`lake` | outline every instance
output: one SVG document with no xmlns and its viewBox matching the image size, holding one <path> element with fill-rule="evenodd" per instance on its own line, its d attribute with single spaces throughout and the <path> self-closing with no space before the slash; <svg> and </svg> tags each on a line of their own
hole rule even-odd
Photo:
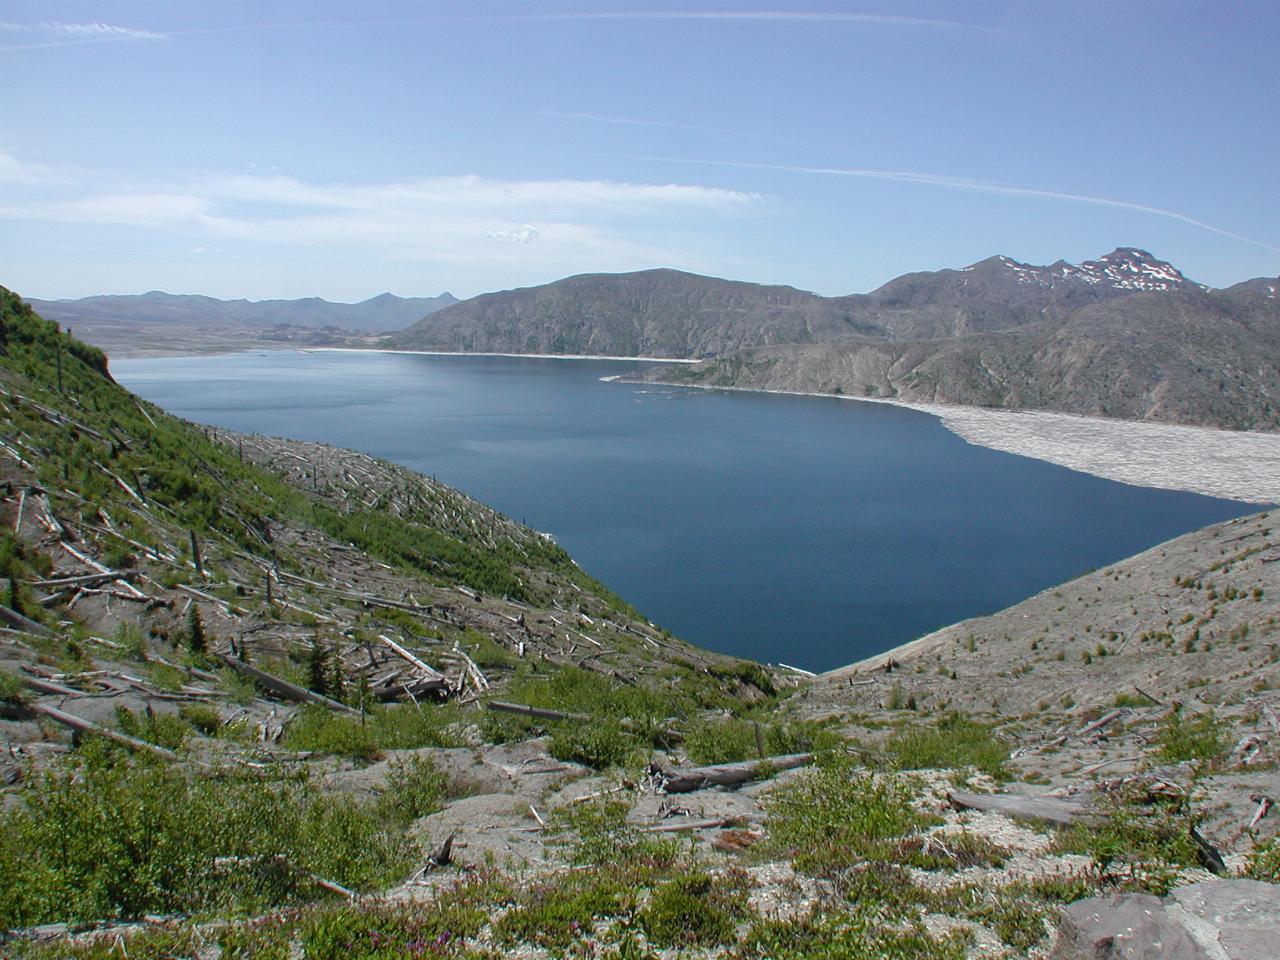
<svg viewBox="0 0 1280 960">
<path fill-rule="evenodd" d="M 383 457 L 438 478 L 554 536 L 582 566 L 657 623 L 695 644 L 746 657 L 820 671 L 863 658 L 958 620 L 995 611 L 1046 588 L 1204 525 L 1255 511 L 1256 506 L 1192 494 L 1135 487 L 968 444 L 927 414 L 887 405 L 837 399 L 710 391 L 601 381 L 637 369 L 636 362 L 328 352 L 257 352 L 216 356 L 112 361 L 112 373 L 127 387 L 186 419 L 236 430 L 331 443 Z"/>
</svg>

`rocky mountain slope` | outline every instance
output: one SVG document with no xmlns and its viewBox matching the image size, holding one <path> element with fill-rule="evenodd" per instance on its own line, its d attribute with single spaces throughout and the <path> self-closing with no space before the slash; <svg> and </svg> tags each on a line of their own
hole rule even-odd
<svg viewBox="0 0 1280 960">
<path fill-rule="evenodd" d="M 1173 284 L 1172 288 L 1117 294 L 1072 309 L 1063 316 L 974 333 L 927 340 L 871 339 L 835 344 L 755 348 L 688 368 L 654 371 L 653 377 L 688 384 L 894 398 L 908 401 L 1028 409 L 1251 430 L 1280 430 L 1280 281 L 1254 280 L 1215 292 L 1165 278 L 1155 282 Z M 936 329 L 926 310 L 900 316 L 898 330 Z M 969 330 L 983 324 L 968 306 L 951 314 Z M 1038 273 L 1034 284 L 1057 282 Z M 954 277 L 935 285 L 951 291 Z"/>
<path fill-rule="evenodd" d="M 433 312 L 459 302 L 449 292 L 433 297 L 401 298 L 387 292 L 357 303 L 330 302 L 317 297 L 289 300 L 224 300 L 198 295 L 179 295 L 153 291 L 140 295 L 93 296 L 78 299 L 48 301 L 33 299 L 30 304 L 43 316 L 67 326 L 79 327 L 129 323 L 223 326 L 246 326 L 269 327 L 281 324 L 311 328 L 336 327 L 343 329 L 379 332 L 398 330 Z"/>
<path fill-rule="evenodd" d="M 1280 280 L 1253 280 L 1219 291 L 1189 281 L 1176 267 L 1136 248 L 1121 248 L 1095 261 L 1034 266 L 997 256 L 961 269 L 907 274 L 866 295 L 826 298 L 789 288 L 716 280 L 668 270 L 574 277 L 539 287 L 487 294 L 437 312 L 385 342 L 384 346 L 427 350 L 707 358 L 698 368 L 651 370 L 649 377 L 690 384 L 897 398 L 910 401 L 1031 409 L 1270 431 L 1280 426 Z"/>
<path fill-rule="evenodd" d="M 722 353 L 758 344 L 824 342 L 881 331 L 861 324 L 842 303 L 786 286 L 768 286 L 706 277 L 663 269 L 626 274 L 594 274 L 571 277 L 547 285 L 481 295 L 429 316 L 387 341 L 394 348 L 453 351 L 690 358 Z"/>
<path fill-rule="evenodd" d="M 198 428 L 132 396 L 111 381 L 105 358 L 0 290 L 0 836 L 0 952 L 17 957 L 363 957 L 820 958 L 958 960 L 963 957 L 1093 956 L 1097 894 L 1144 893 L 1149 911 L 1188 915 L 1192 935 L 1237 939 L 1273 915 L 1280 847 L 1274 839 L 1280 733 L 1276 646 L 1280 573 L 1271 518 L 1261 514 L 1185 537 L 996 616 L 964 624 L 872 662 L 813 679 L 700 651 L 665 634 L 592 579 L 546 538 L 423 476 L 348 450 Z"/>
<path fill-rule="evenodd" d="M 32 301 L 33 306 L 45 316 L 75 331 L 78 337 L 117 356 L 129 356 L 224 352 L 233 350 L 314 347 L 363 347 L 369 344 L 369 334 L 401 329 L 428 313 L 457 302 L 448 292 L 433 298 L 399 298 L 387 292 L 359 303 L 330 302 L 316 297 L 296 300 L 230 301 L 195 295 L 175 295 L 156 291 L 136 296 L 96 296 L 76 300 Z"/>
</svg>

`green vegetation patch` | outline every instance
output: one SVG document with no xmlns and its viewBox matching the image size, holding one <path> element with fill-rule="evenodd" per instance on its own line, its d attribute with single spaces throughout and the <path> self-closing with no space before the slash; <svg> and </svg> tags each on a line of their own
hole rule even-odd
<svg viewBox="0 0 1280 960">
<path fill-rule="evenodd" d="M 890 765 L 899 770 L 975 768 L 1000 780 L 1007 777 L 1005 765 L 1009 755 L 1009 747 L 994 735 L 993 728 L 960 714 L 946 714 L 935 726 L 913 725 L 901 728 L 885 742 L 884 751 Z"/>
<path fill-rule="evenodd" d="M 458 721 L 457 707 L 450 705 L 419 705 L 403 704 L 376 708 L 363 717 L 338 713 L 319 706 L 304 707 L 287 728 L 285 743 L 292 749 L 325 752 L 369 762 L 381 758 L 385 750 L 401 750 L 428 747 L 453 747 L 461 745 L 460 737 L 450 728 Z"/>
<path fill-rule="evenodd" d="M 701 947 L 730 944 L 735 941 L 737 922 L 748 917 L 746 901 L 749 884 L 745 874 L 736 873 L 715 877 L 701 870 L 691 870 L 674 877 L 658 886 L 636 918 L 650 943 L 664 948 Z"/>
<path fill-rule="evenodd" d="M 93 740 L 57 767 L 24 783 L 0 820 L 0 928 L 71 919 L 92 919 L 207 910 L 248 911 L 319 894 L 313 876 L 359 889 L 372 888 L 400 877 L 410 868 L 412 851 L 404 836 L 384 826 L 373 807 L 345 797 L 325 794 L 302 778 L 266 778 L 223 772 L 213 775 L 190 775 L 163 765 L 131 762 Z"/>
<path fill-rule="evenodd" d="M 1156 752 L 1161 760 L 1169 763 L 1194 762 L 1206 770 L 1215 766 L 1225 758 L 1231 746 L 1232 727 L 1229 722 L 1219 719 L 1211 711 L 1189 717 L 1180 709 L 1175 707 L 1162 718 L 1157 729 Z"/>
<path fill-rule="evenodd" d="M 1193 811 L 1189 800 L 1185 796 L 1148 795 L 1141 784 L 1135 783 L 1107 797 L 1099 817 L 1060 830 L 1054 845 L 1054 852 L 1080 853 L 1092 856 L 1098 879 L 1122 888 L 1141 890 L 1163 895 L 1176 883 L 1179 872 L 1185 868 L 1200 865 L 1203 855 L 1190 833 L 1200 818 Z"/>
<path fill-rule="evenodd" d="M 875 909 L 856 909 L 844 910 L 816 910 L 795 920 L 763 920 L 753 925 L 740 947 L 729 955 L 735 960 L 963 960 L 970 938 L 959 933 L 943 938 L 934 938 L 918 924 L 901 925 L 887 924 Z"/>
<path fill-rule="evenodd" d="M 798 870 L 829 877 L 868 859 L 888 859 L 896 839 L 940 821 L 912 807 L 913 784 L 897 775 L 874 774 L 858 770 L 850 758 L 842 754 L 825 754 L 815 768 L 766 797 L 767 825 L 770 847 L 791 856 Z"/>
</svg>

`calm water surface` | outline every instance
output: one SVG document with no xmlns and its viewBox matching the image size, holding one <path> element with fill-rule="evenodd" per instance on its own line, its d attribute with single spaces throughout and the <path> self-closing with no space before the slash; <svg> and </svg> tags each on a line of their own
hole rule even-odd
<svg viewBox="0 0 1280 960">
<path fill-rule="evenodd" d="M 261 352 L 219 356 L 112 361 L 118 381 L 182 417 L 227 428 L 337 444 L 387 458 L 430 474 L 555 537 L 588 570 L 660 624 L 696 644 L 740 655 L 821 670 L 868 656 L 958 620 L 996 610 L 1094 567 L 1099 567 L 1206 524 L 1254 511 L 1249 505 L 1192 494 L 1133 487 L 965 443 L 928 415 L 889 406 L 832 399 L 705 391 L 600 381 L 637 368 L 632 362 L 346 353 Z"/>
</svg>

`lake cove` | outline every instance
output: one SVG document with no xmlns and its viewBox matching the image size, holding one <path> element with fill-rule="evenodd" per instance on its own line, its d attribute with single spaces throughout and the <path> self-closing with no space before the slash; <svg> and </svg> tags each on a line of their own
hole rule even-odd
<svg viewBox="0 0 1280 960">
<path fill-rule="evenodd" d="M 1198 527 L 1258 510 L 1257 506 L 1188 493 L 1130 486 L 967 443 L 929 415 L 903 408 L 827 398 L 709 391 L 603 381 L 636 369 L 635 362 L 399 354 L 257 352 L 216 356 L 112 361 L 112 372 L 123 385 L 180 416 L 210 425 L 351 447 L 430 474 L 555 537 L 589 571 L 659 624 L 695 644 L 738 655 L 817 671 L 847 664 L 965 618 L 995 611 L 1092 568 L 1101 567 Z"/>
</svg>

